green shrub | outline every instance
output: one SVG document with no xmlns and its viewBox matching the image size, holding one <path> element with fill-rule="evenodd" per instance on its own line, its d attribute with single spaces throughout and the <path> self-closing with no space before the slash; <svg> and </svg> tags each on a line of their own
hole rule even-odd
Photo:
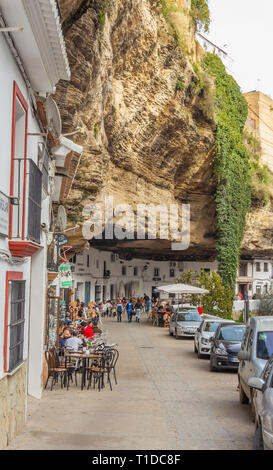
<svg viewBox="0 0 273 470">
<path fill-rule="evenodd" d="M 177 80 L 176 85 L 176 91 L 184 91 L 185 87 L 184 83 L 180 80 Z"/>
<path fill-rule="evenodd" d="M 208 53 L 204 58 L 203 67 L 215 78 L 216 96 L 216 115 L 217 127 L 215 133 L 215 146 L 214 175 L 217 186 L 215 194 L 217 223 L 217 257 L 219 265 L 219 273 L 223 280 L 223 284 L 230 287 L 234 291 L 240 255 L 240 248 L 244 235 L 246 216 L 251 207 L 251 176 L 249 155 L 244 144 L 244 128 L 248 110 L 247 102 L 241 93 L 239 86 L 232 77 L 228 75 L 221 60 L 217 55 Z"/>
</svg>

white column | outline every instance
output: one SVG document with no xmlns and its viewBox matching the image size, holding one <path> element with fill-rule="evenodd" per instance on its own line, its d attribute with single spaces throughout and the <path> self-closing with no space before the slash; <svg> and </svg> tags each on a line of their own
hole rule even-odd
<svg viewBox="0 0 273 470">
<path fill-rule="evenodd" d="M 30 286 L 30 304 L 29 327 L 28 379 L 28 394 L 38 399 L 40 399 L 42 395 L 42 384 L 43 356 L 44 350 L 43 346 L 44 334 L 45 297 L 46 293 L 47 279 L 46 249 L 45 247 L 32 256 L 31 263 Z M 44 239 L 44 234 L 41 235 Z"/>
</svg>

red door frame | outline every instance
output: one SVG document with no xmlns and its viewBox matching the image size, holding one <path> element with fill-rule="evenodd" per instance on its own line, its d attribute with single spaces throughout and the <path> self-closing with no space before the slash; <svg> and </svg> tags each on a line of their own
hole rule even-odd
<svg viewBox="0 0 273 470">
<path fill-rule="evenodd" d="M 7 372 L 7 355 L 8 333 L 8 322 L 9 300 L 9 281 L 16 280 L 23 280 L 23 272 L 7 271 L 6 274 L 5 298 L 5 302 L 4 321 L 4 341 L 3 354 L 4 362 L 3 366 L 4 368 L 4 372 Z"/>
<path fill-rule="evenodd" d="M 24 154 L 24 165 L 23 188 L 23 195 L 22 218 L 22 240 L 24 240 L 25 234 L 25 221 L 26 189 L 26 181 L 27 159 L 27 140 L 28 118 L 28 105 L 16 82 L 14 80 L 13 87 L 13 92 L 12 115 L 12 130 L 11 153 L 11 166 L 10 189 L 10 195 L 13 196 L 14 186 L 14 169 L 15 147 L 15 142 L 16 120 L 16 100 L 18 99 L 23 108 L 25 112 L 25 131 Z M 13 238 L 12 237 L 12 225 L 13 207 L 11 204 L 10 208 L 9 227 L 9 239 Z"/>
</svg>

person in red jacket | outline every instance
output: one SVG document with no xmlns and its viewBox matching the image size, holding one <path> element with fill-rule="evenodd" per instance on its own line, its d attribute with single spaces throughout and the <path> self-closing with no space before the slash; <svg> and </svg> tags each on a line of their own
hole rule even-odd
<svg viewBox="0 0 273 470">
<path fill-rule="evenodd" d="M 91 326 L 92 322 L 92 320 L 90 320 L 87 325 L 86 322 L 83 322 L 82 321 L 81 325 L 86 327 L 84 328 L 83 332 L 84 336 L 87 338 L 92 338 L 92 339 L 94 338 L 94 334 L 93 330 Z M 84 323 L 84 325 L 82 324 Z"/>
<path fill-rule="evenodd" d="M 199 315 L 202 315 L 203 311 L 203 308 L 201 304 L 200 304 L 198 308 L 198 311 Z"/>
</svg>

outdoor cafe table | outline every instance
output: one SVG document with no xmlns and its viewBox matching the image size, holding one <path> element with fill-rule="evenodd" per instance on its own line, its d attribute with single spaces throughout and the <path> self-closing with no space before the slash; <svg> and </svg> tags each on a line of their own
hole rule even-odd
<svg viewBox="0 0 273 470">
<path fill-rule="evenodd" d="M 81 389 L 82 391 L 85 384 L 86 366 L 86 364 L 87 360 L 92 359 L 96 359 L 101 358 L 103 357 L 103 353 L 94 353 L 94 352 L 90 354 L 75 352 L 64 352 L 65 362 L 65 368 L 67 363 L 67 358 L 78 358 L 82 359 L 82 372 Z"/>
</svg>

